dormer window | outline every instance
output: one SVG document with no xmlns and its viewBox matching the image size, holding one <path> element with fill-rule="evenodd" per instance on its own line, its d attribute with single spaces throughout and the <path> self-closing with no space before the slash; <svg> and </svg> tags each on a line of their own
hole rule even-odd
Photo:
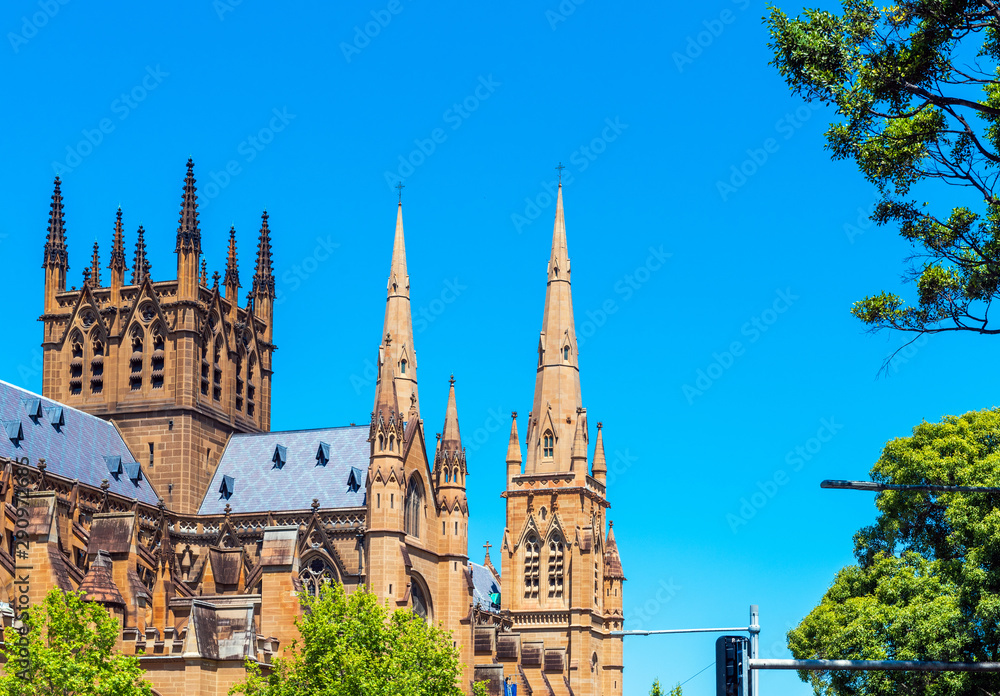
<svg viewBox="0 0 1000 696">
<path fill-rule="evenodd" d="M 59 406 L 45 408 L 44 410 L 50 424 L 58 431 L 61 427 L 65 425 L 65 421 L 63 408 L 60 406 Z"/>
<path fill-rule="evenodd" d="M 224 499 L 229 501 L 234 491 L 234 478 L 224 474 L 219 490 L 220 494 L 220 500 Z"/>
<path fill-rule="evenodd" d="M 348 479 L 348 487 L 351 492 L 357 492 L 363 484 L 364 473 L 356 467 L 351 467 Z"/>
<path fill-rule="evenodd" d="M 11 441 L 15 447 L 19 447 L 19 442 L 24 438 L 20 420 L 14 420 L 12 421 L 2 421 L 3 426 L 7 436 Z"/>
<path fill-rule="evenodd" d="M 543 456 L 546 458 L 552 458 L 554 453 L 554 438 L 551 431 L 546 431 L 543 437 Z"/>
<path fill-rule="evenodd" d="M 26 412 L 33 423 L 37 424 L 43 416 L 43 410 L 40 399 L 32 398 L 22 400 Z"/>
<path fill-rule="evenodd" d="M 276 445 L 272 459 L 273 464 L 273 468 L 281 469 L 286 464 L 287 451 L 286 447 L 279 444 Z"/>
<path fill-rule="evenodd" d="M 138 486 L 143 479 L 143 477 L 140 464 L 136 462 L 124 465 L 124 468 L 129 478 L 134 485 Z"/>
<path fill-rule="evenodd" d="M 324 466 L 329 462 L 330 456 L 330 445 L 324 442 L 320 442 L 316 455 L 317 466 Z"/>
<path fill-rule="evenodd" d="M 118 480 L 123 471 L 122 461 L 120 456 L 103 456 L 109 472 L 115 480 Z"/>
</svg>

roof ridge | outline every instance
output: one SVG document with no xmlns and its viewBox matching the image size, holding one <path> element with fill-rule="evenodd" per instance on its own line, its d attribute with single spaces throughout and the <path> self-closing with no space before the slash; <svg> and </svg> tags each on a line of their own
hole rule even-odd
<svg viewBox="0 0 1000 696">
<path fill-rule="evenodd" d="M 0 386 L 6 386 L 23 393 L 33 398 L 37 398 L 47 402 L 49 407 L 53 405 L 68 409 L 74 413 L 91 419 L 113 428 L 111 422 L 94 415 L 86 412 L 64 403 L 36 393 L 0 379 Z"/>
<path fill-rule="evenodd" d="M 316 428 L 308 428 L 276 431 L 275 430 L 256 433 L 233 433 L 233 439 L 248 437 L 257 437 L 269 435 L 276 435 L 302 433 L 319 432 L 332 430 L 363 429 L 367 432 L 370 428 L 370 424 L 366 423 L 358 425 L 328 426 Z"/>
</svg>

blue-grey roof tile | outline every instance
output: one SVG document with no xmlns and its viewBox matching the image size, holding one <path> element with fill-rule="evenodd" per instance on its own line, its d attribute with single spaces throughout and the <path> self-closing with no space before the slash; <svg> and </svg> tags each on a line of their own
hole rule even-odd
<svg viewBox="0 0 1000 696">
<path fill-rule="evenodd" d="M 485 566 L 470 561 L 474 590 L 473 604 L 487 610 L 496 611 L 500 610 L 500 604 L 493 602 L 491 595 L 499 596 L 501 591 L 500 580 Z"/>
<path fill-rule="evenodd" d="M 115 427 L 109 422 L 0 381 L 0 420 L 15 422 L 23 435 L 17 446 L 7 437 L 0 438 L 0 457 L 20 460 L 26 458 L 33 467 L 43 457 L 46 461 L 46 469 L 49 473 L 98 487 L 103 479 L 109 479 L 109 492 L 129 498 L 137 498 L 142 502 L 155 505 L 158 497 L 143 474 L 138 486 L 122 476 L 120 481 L 109 475 L 109 465 L 104 457 L 118 457 L 121 462 L 133 463 L 134 459 Z M 25 401 L 38 399 L 45 417 L 34 422 L 25 410 Z"/>
<path fill-rule="evenodd" d="M 325 508 L 363 507 L 365 503 L 364 483 L 370 459 L 369 425 L 307 430 L 233 435 L 223 453 L 211 484 L 199 510 L 199 514 L 221 514 L 228 503 L 234 513 L 309 509 L 314 497 Z M 317 466 L 316 455 L 321 443 L 329 443 L 329 462 L 324 466 Z M 225 476 L 233 479 L 231 495 L 228 499 L 220 495 Z M 362 486 L 354 489 L 348 484 L 352 469 L 356 469 Z M 285 464 L 277 468 L 275 460 L 279 447 L 284 450 Z"/>
</svg>

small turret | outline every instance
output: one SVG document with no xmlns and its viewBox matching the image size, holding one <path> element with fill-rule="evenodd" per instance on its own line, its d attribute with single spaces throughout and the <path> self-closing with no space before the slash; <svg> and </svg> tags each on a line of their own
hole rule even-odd
<svg viewBox="0 0 1000 696">
<path fill-rule="evenodd" d="M 124 274 L 127 269 L 124 245 L 124 236 L 121 206 L 119 207 L 116 214 L 111 255 L 108 268 L 111 272 L 111 300 L 116 303 L 120 302 L 120 291 L 124 283 Z"/>
<path fill-rule="evenodd" d="M 199 265 L 201 253 L 201 240 L 197 208 L 196 182 L 193 171 L 194 163 L 190 158 L 187 163 L 187 171 L 184 183 L 181 209 L 175 247 L 175 252 L 178 256 L 177 261 L 178 299 L 198 299 Z"/>
<path fill-rule="evenodd" d="M 256 269 L 252 285 L 251 293 L 254 299 L 253 303 L 254 315 L 265 322 L 266 326 L 264 333 L 265 341 L 272 341 L 273 317 L 273 303 L 276 296 L 271 251 L 271 242 L 267 210 L 262 212 L 262 223 L 258 243 Z"/>
<path fill-rule="evenodd" d="M 94 243 L 90 271 L 90 282 L 92 288 L 102 288 L 100 280 L 100 270 L 99 245 L 96 239 Z"/>
<path fill-rule="evenodd" d="M 506 459 L 507 465 L 507 471 L 508 487 L 509 489 L 511 479 L 521 474 L 522 455 L 519 443 L 519 439 L 517 427 L 517 411 L 512 412 L 512 421 L 509 441 Z"/>
<path fill-rule="evenodd" d="M 602 427 L 602 423 L 598 421 L 597 428 L 597 433 L 592 468 L 592 474 L 595 479 L 602 484 L 606 485 L 607 470 L 603 440 Z"/>
<path fill-rule="evenodd" d="M 132 285 L 140 285 L 146 278 L 150 276 L 151 265 L 148 260 L 146 254 L 146 248 L 144 238 L 144 229 L 141 224 L 137 231 L 131 282 Z"/>
</svg>

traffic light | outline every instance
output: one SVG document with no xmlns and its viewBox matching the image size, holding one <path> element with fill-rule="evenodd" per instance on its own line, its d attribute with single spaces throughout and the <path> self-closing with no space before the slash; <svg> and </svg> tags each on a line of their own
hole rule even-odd
<svg viewBox="0 0 1000 696">
<path fill-rule="evenodd" d="M 751 692 L 748 663 L 749 651 L 749 639 L 743 636 L 720 636 L 716 642 L 717 696 L 753 696 Z"/>
</svg>

